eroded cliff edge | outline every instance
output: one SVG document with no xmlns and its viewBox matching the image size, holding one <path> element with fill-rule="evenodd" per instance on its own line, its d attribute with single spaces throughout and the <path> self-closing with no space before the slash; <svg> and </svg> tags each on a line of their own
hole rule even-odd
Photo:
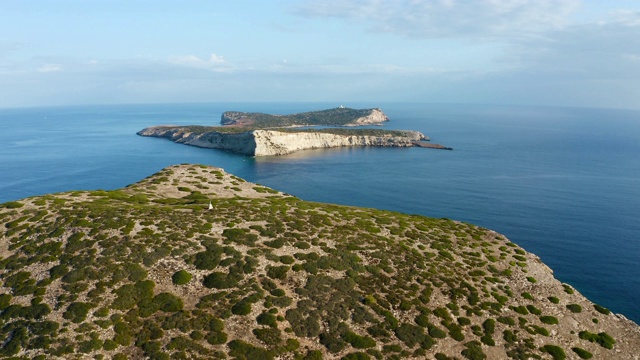
<svg viewBox="0 0 640 360">
<path fill-rule="evenodd" d="M 352 146 L 405 147 L 417 146 L 416 143 L 428 140 L 427 136 L 417 131 L 389 131 L 373 130 L 369 132 L 359 132 L 340 129 L 329 129 L 309 131 L 263 130 L 258 129 L 240 132 L 207 131 L 203 129 L 191 127 L 161 126 L 155 126 L 141 130 L 137 135 L 166 138 L 178 143 L 206 148 L 221 149 L 252 156 L 283 155 L 306 149 L 328 148 Z"/>
</svg>

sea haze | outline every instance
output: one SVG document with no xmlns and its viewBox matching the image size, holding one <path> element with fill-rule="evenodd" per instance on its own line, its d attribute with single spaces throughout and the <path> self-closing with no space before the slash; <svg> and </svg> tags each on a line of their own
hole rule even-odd
<svg viewBox="0 0 640 360">
<path fill-rule="evenodd" d="M 0 136 L 0 202 L 53 192 L 90 189 L 115 189 L 137 181 L 169 165 L 180 163 L 201 163 L 220 167 L 247 180 L 275 188 L 307 200 L 379 208 L 466 221 L 501 232 L 525 249 L 538 255 L 553 269 L 557 278 L 572 285 L 593 301 L 640 323 L 640 264 L 640 156 L 640 111 L 563 108 L 414 104 L 343 104 L 355 108 L 380 107 L 392 119 L 383 128 L 419 130 L 430 136 L 434 142 L 453 147 L 453 151 L 412 148 L 352 148 L 305 151 L 281 157 L 252 158 L 221 151 L 178 145 L 164 139 L 139 137 L 134 134 L 144 127 L 161 124 L 190 124 L 217 125 L 223 111 L 232 110 L 287 114 L 335 107 L 341 104 L 300 103 L 217 103 L 209 104 L 139 105 L 8 109 L 0 110 L 0 121 L 4 126 Z"/>
</svg>

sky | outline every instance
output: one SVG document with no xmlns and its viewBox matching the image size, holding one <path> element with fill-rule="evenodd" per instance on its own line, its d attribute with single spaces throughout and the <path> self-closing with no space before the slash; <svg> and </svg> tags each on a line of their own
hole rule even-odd
<svg viewBox="0 0 640 360">
<path fill-rule="evenodd" d="M 227 102 L 372 102 L 483 103 L 640 109 L 640 0 L 253 0 L 215 1 L 193 0 L 0 0 L 0 107 L 136 103 Z"/>
</svg>

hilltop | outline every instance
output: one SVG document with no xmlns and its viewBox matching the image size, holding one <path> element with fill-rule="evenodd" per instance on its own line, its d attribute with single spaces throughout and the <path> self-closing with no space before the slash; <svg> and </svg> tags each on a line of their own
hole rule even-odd
<svg viewBox="0 0 640 360">
<path fill-rule="evenodd" d="M 221 119 L 221 125 L 248 126 L 255 128 L 270 128 L 300 126 L 350 126 L 373 125 L 390 120 L 379 108 L 365 109 L 355 109 L 343 107 L 338 108 L 285 115 L 275 115 L 262 113 L 248 112 L 228 111 L 222 114 Z"/>
<path fill-rule="evenodd" d="M 396 359 L 413 357 L 423 359 L 565 359 L 637 359 L 640 352 L 640 328 L 634 323 L 588 300 L 572 287 L 556 280 L 548 266 L 498 233 L 466 223 L 371 209 L 309 202 L 242 179 L 212 167 L 192 165 L 173 166 L 121 190 L 78 191 L 33 197 L 0 205 L 0 222 L 3 226 L 0 255 L 0 357 L 45 358 L 184 359 L 188 358 L 289 359 Z"/>
</svg>

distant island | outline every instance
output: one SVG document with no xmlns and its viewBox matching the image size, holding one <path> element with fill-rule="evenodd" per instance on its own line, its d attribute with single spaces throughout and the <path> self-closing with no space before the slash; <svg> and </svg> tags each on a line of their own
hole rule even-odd
<svg viewBox="0 0 640 360">
<path fill-rule="evenodd" d="M 123 189 L 57 193 L 0 204 L 0 358 L 25 359 L 355 359 L 371 360 L 378 359 L 637 359 L 640 352 L 640 328 L 636 324 L 587 299 L 570 285 L 560 283 L 542 261 L 494 231 L 460 222 L 372 209 L 308 202 L 264 186 L 251 183 L 217 168 L 199 165 L 174 165 Z"/>
<path fill-rule="evenodd" d="M 285 155 L 299 150 L 354 146 L 401 147 L 420 147 L 451 150 L 451 148 L 438 144 L 430 143 L 428 137 L 418 131 L 408 130 L 357 129 L 344 127 L 377 125 L 390 120 L 379 108 L 365 109 L 353 109 L 340 106 L 339 108 L 285 115 L 230 111 L 223 113 L 221 117 L 221 126 L 202 126 L 198 125 L 182 126 L 163 125 L 146 128 L 136 134 L 143 136 L 160 137 L 169 139 L 175 142 L 199 147 L 221 149 L 252 156 Z"/>
</svg>

